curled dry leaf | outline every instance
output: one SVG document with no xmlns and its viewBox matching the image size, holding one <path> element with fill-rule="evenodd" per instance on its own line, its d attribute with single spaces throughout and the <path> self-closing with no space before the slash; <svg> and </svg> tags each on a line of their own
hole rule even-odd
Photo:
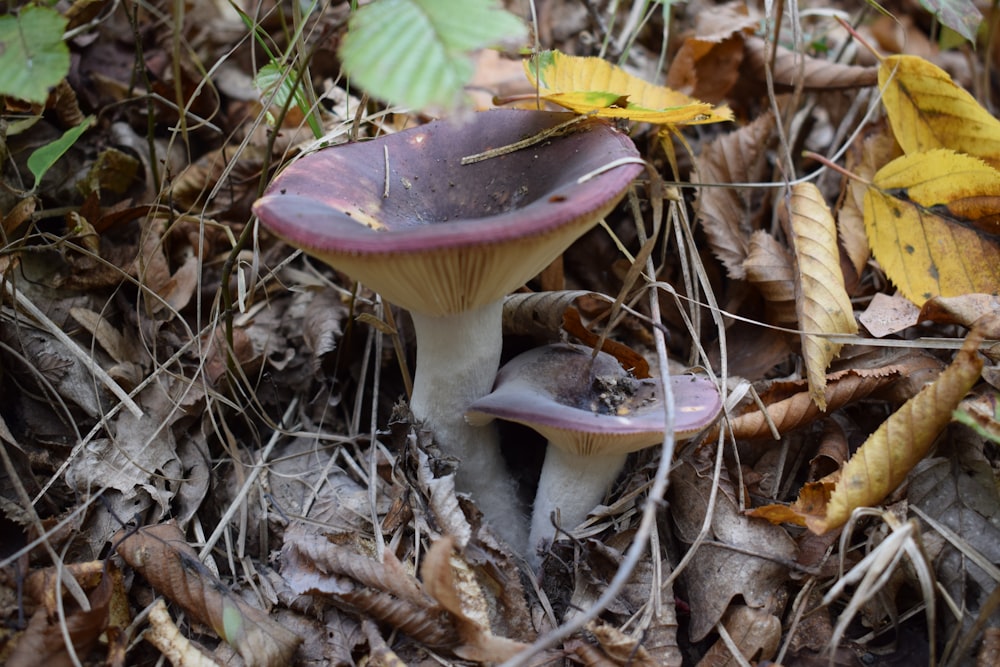
<svg viewBox="0 0 1000 667">
<path fill-rule="evenodd" d="M 645 648 L 637 639 L 626 634 L 621 630 L 606 623 L 590 622 L 586 628 L 594 636 L 603 651 L 611 660 L 613 665 L 628 665 L 638 667 L 664 667 L 663 663 L 656 662 Z"/>
<path fill-rule="evenodd" d="M 768 415 L 780 434 L 807 426 L 824 415 L 815 403 L 803 382 L 775 382 L 759 394 Z M 850 369 L 829 374 L 826 379 L 827 412 L 831 412 L 863 398 L 899 380 L 908 370 L 905 365 L 857 370 Z M 731 419 L 730 424 L 735 438 L 739 440 L 751 440 L 768 439 L 773 436 L 764 414 L 756 408 L 749 412 Z M 714 428 L 704 441 L 712 442 L 718 433 Z"/>
<path fill-rule="evenodd" d="M 792 255 L 774 236 L 763 230 L 756 230 L 751 236 L 747 256 L 743 263 L 747 280 L 756 286 L 765 300 L 774 323 L 778 325 L 793 326 L 798 320 L 796 312 L 794 259 Z"/>
<path fill-rule="evenodd" d="M 735 605 L 728 609 L 720 622 L 745 660 L 759 660 L 765 663 L 776 655 L 782 637 L 782 626 L 780 618 L 764 609 L 757 609 L 742 605 Z M 729 645 L 720 637 L 699 662 L 699 667 L 711 667 L 730 664 L 733 658 Z"/>
<path fill-rule="evenodd" d="M 455 625 L 462 642 L 451 650 L 463 659 L 484 663 L 500 662 L 508 659 L 527 648 L 526 644 L 494 635 L 491 631 L 487 601 L 469 565 L 462 559 L 453 555 L 454 542 L 449 536 L 433 542 L 425 557 L 421 570 L 425 590 L 453 616 Z"/>
<path fill-rule="evenodd" d="M 977 329 L 987 338 L 995 339 L 1000 338 L 1000 297 L 995 294 L 964 294 L 953 297 L 934 297 L 927 301 L 920 309 L 918 321 L 932 321 L 941 324 L 958 324 L 970 329 Z"/>
<path fill-rule="evenodd" d="M 248 666 L 267 667 L 288 664 L 302 639 L 270 618 L 263 610 L 253 607 L 228 589 L 199 559 L 175 524 L 165 523 L 127 533 L 123 531 L 116 535 L 117 553 L 146 579 L 155 590 L 177 604 L 195 619 L 211 628 L 238 652 Z"/>
<path fill-rule="evenodd" d="M 883 102 L 896 139 L 907 155 L 943 148 L 949 149 L 980 158 L 1000 169 L 1000 122 L 977 102 L 973 96 L 956 84 L 946 72 L 923 58 L 906 55 L 898 55 L 884 58 L 878 72 L 879 85 L 883 90 Z"/>
<path fill-rule="evenodd" d="M 826 339 L 822 334 L 852 334 L 858 331 L 850 300 L 845 289 L 839 258 L 835 222 L 818 187 L 808 182 L 792 186 L 790 209 L 790 230 L 798 268 L 796 299 L 796 308 L 800 327 L 807 332 L 802 334 L 802 351 L 812 399 L 822 411 L 826 410 L 826 369 L 843 345 Z"/>
<path fill-rule="evenodd" d="M 804 90 L 837 90 L 873 86 L 878 82 L 877 68 L 837 63 L 824 59 L 807 56 L 779 45 L 774 53 L 772 75 L 776 88 L 785 90 L 795 87 L 800 81 Z M 766 68 L 771 67 L 771 52 L 763 38 L 751 36 L 745 38 L 745 49 L 744 70 L 761 82 L 766 81 Z"/>
<path fill-rule="evenodd" d="M 753 212 L 759 207 L 750 199 L 761 192 L 757 189 L 739 192 L 736 188 L 708 187 L 699 189 L 695 207 L 698 219 L 702 222 L 711 250 L 722 262 L 731 277 L 741 279 L 745 277 L 743 262 L 747 258 L 749 238 L 752 230 L 749 225 Z M 767 152 L 775 125 L 773 114 L 767 113 L 740 129 L 722 136 L 704 147 L 703 151 L 695 160 L 696 173 L 691 176 L 692 182 L 723 185 L 728 183 L 749 182 L 763 178 Z"/>
<path fill-rule="evenodd" d="M 921 305 L 933 296 L 954 296 L 970 293 L 994 293 L 1000 290 L 1000 202 L 1000 172 L 973 157 L 942 148 L 898 158 L 881 169 L 874 178 L 864 200 L 865 222 L 872 251 L 887 275 L 906 297 Z"/>
<path fill-rule="evenodd" d="M 903 405 L 874 432 L 840 471 L 838 480 L 805 485 L 795 503 L 789 506 L 770 505 L 753 510 L 751 514 L 776 522 L 783 521 L 807 526 L 813 532 L 819 534 L 836 529 L 846 522 L 855 508 L 877 505 L 902 482 L 913 467 L 926 455 L 934 441 L 951 419 L 953 410 L 978 379 L 983 363 L 976 350 L 982 339 L 978 334 L 970 334 L 955 359 L 936 380 Z"/>
</svg>

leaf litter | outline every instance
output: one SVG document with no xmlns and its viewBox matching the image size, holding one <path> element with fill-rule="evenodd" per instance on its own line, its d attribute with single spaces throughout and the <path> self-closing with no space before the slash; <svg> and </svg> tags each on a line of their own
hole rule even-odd
<svg viewBox="0 0 1000 667">
<path fill-rule="evenodd" d="M 319 146 L 420 126 L 428 116 L 365 98 L 342 77 L 335 48 L 350 26 L 347 4 L 246 14 L 272 52 L 271 78 L 286 68 L 303 95 L 264 98 L 252 83 L 263 65 L 240 15 L 215 5 L 176 6 L 161 15 L 135 3 L 75 3 L 66 13 L 70 69 L 46 101 L 34 86 L 2 98 L 5 188 L 0 193 L 5 248 L 0 331 L 3 548 L 0 564 L 6 626 L 0 657 L 7 664 L 141 664 L 165 656 L 174 664 L 556 664 L 667 665 L 773 661 L 784 665 L 884 660 L 901 664 L 988 664 L 995 642 L 1000 500 L 997 495 L 997 226 L 994 52 L 925 31 L 929 16 L 970 37 L 974 6 L 912 5 L 892 28 L 859 5 L 764 14 L 752 6 L 694 1 L 663 14 L 656 3 L 545 3 L 536 19 L 545 70 L 519 79 L 516 48 L 488 57 L 454 52 L 453 72 L 474 67 L 479 108 L 492 97 L 536 99 L 533 75 L 546 85 L 541 96 L 580 112 L 614 117 L 668 187 L 643 174 L 629 199 L 505 307 L 505 357 L 558 339 L 600 345 L 638 378 L 693 367 L 710 370 L 730 395 L 727 418 L 660 464 L 668 448 L 638 453 L 581 527 L 546 547 L 538 571 L 495 534 L 470 495 L 454 491 L 457 466 L 410 417 L 405 402 L 415 346 L 408 315 L 342 274 L 295 252 L 256 226 L 249 208 L 280 165 Z M 513 427 L 502 432 L 522 498 L 530 501 L 544 443 Z M 857 32 L 889 55 L 869 53 L 831 14 L 850 15 Z M 879 331 L 889 297 L 912 306 Z"/>
</svg>

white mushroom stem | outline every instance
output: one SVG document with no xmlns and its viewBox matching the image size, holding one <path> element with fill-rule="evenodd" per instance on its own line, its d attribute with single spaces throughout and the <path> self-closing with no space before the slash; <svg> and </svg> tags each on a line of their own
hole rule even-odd
<svg viewBox="0 0 1000 667">
<path fill-rule="evenodd" d="M 550 542 L 556 535 L 552 517 L 554 511 L 558 511 L 557 522 L 564 531 L 571 531 L 576 528 L 603 499 L 623 468 L 627 458 L 627 452 L 603 455 L 582 455 L 569 452 L 549 441 L 533 508 L 529 542 L 532 550 Z M 532 552 L 528 557 L 537 558 Z"/>
<path fill-rule="evenodd" d="M 417 360 L 410 407 L 415 418 L 426 425 L 443 452 L 460 460 L 456 481 L 457 491 L 471 493 L 486 518 L 501 537 L 516 551 L 522 551 L 526 545 L 526 520 L 520 508 L 515 482 L 506 469 L 495 424 L 472 426 L 466 422 L 464 414 L 470 402 L 491 392 L 499 364 L 502 347 L 502 317 L 503 301 L 499 300 L 480 308 L 442 317 L 433 317 L 411 312 L 417 339 Z"/>
</svg>

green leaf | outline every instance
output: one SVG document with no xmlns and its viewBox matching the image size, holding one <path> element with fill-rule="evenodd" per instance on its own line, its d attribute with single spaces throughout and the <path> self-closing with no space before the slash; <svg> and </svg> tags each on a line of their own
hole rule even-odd
<svg viewBox="0 0 1000 667">
<path fill-rule="evenodd" d="M 7 95 L 31 102 L 44 103 L 51 87 L 59 83 L 68 74 L 70 63 L 69 51 L 62 38 L 68 21 L 54 10 L 31 5 L 24 8 L 16 15 L 0 16 L 0 95 Z"/>
<path fill-rule="evenodd" d="M 340 56 L 347 73 L 371 95 L 392 103 L 415 109 L 434 107 L 450 109 L 460 105 L 462 88 L 475 72 L 470 52 L 525 35 L 525 28 L 520 19 L 500 8 L 494 0 L 378 0 L 357 10 L 350 20 L 348 32 L 341 45 Z"/>
<path fill-rule="evenodd" d="M 33 151 L 27 161 L 27 166 L 34 176 L 36 189 L 45 174 L 65 153 L 93 123 L 94 117 L 89 115 L 81 124 L 68 130 L 58 139 Z"/>
<path fill-rule="evenodd" d="M 982 15 L 972 0 L 919 0 L 922 6 L 937 17 L 942 24 L 953 30 L 974 44 L 977 30 L 983 19 Z"/>
</svg>

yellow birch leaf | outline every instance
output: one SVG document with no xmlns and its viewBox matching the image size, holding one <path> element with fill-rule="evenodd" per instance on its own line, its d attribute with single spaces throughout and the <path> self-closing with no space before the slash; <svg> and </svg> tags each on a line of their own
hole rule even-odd
<svg viewBox="0 0 1000 667">
<path fill-rule="evenodd" d="M 879 69 L 879 84 L 883 91 L 883 100 L 894 135 L 906 155 L 941 148 L 947 148 L 980 158 L 1000 169 L 1000 122 L 979 104 L 971 94 L 953 82 L 945 71 L 920 57 L 905 55 L 897 55 L 884 58 Z"/>
<path fill-rule="evenodd" d="M 970 293 L 1000 293 L 1000 238 L 995 234 L 1000 216 L 1000 172 L 973 157 L 942 149 L 897 158 L 877 172 L 864 198 L 864 215 L 866 230 L 873 253 L 887 275 L 904 295 L 919 306 L 934 296 L 954 296 Z"/>
<path fill-rule="evenodd" d="M 903 482 L 914 466 L 925 457 L 934 441 L 951 419 L 953 411 L 979 378 L 983 363 L 976 350 L 983 336 L 976 332 L 970 334 L 953 362 L 934 381 L 905 403 L 874 432 L 840 470 L 818 481 L 803 486 L 796 501 L 789 505 L 766 505 L 747 512 L 751 516 L 767 519 L 773 523 L 783 522 L 806 526 L 814 533 L 821 534 L 844 525 L 855 508 L 878 505 Z"/>
<path fill-rule="evenodd" d="M 975 331 L 968 336 L 955 359 L 936 379 L 898 409 L 870 436 L 840 471 L 839 479 L 829 498 L 824 516 L 810 515 L 805 518 L 807 527 L 816 534 L 821 534 L 842 526 L 849 518 L 855 508 L 878 505 L 902 483 L 912 468 L 926 456 L 936 438 L 952 418 L 952 412 L 980 377 L 983 361 L 976 351 L 983 337 Z"/>
<path fill-rule="evenodd" d="M 727 106 L 715 107 L 665 87 L 655 85 L 633 76 L 600 58 L 570 56 L 557 51 L 544 51 L 523 62 L 527 77 L 539 91 L 541 98 L 580 114 L 591 114 L 606 118 L 619 118 L 639 122 L 674 125 L 701 124 L 732 120 L 732 112 Z"/>
<path fill-rule="evenodd" d="M 791 234 L 798 267 L 798 277 L 796 295 L 796 309 L 800 328 L 807 332 L 800 337 L 811 399 L 822 410 L 826 410 L 826 368 L 843 346 L 817 333 L 857 333 L 857 325 L 850 300 L 845 288 L 841 269 L 835 221 L 821 193 L 813 183 L 801 183 L 792 187 L 790 207 Z"/>
</svg>

